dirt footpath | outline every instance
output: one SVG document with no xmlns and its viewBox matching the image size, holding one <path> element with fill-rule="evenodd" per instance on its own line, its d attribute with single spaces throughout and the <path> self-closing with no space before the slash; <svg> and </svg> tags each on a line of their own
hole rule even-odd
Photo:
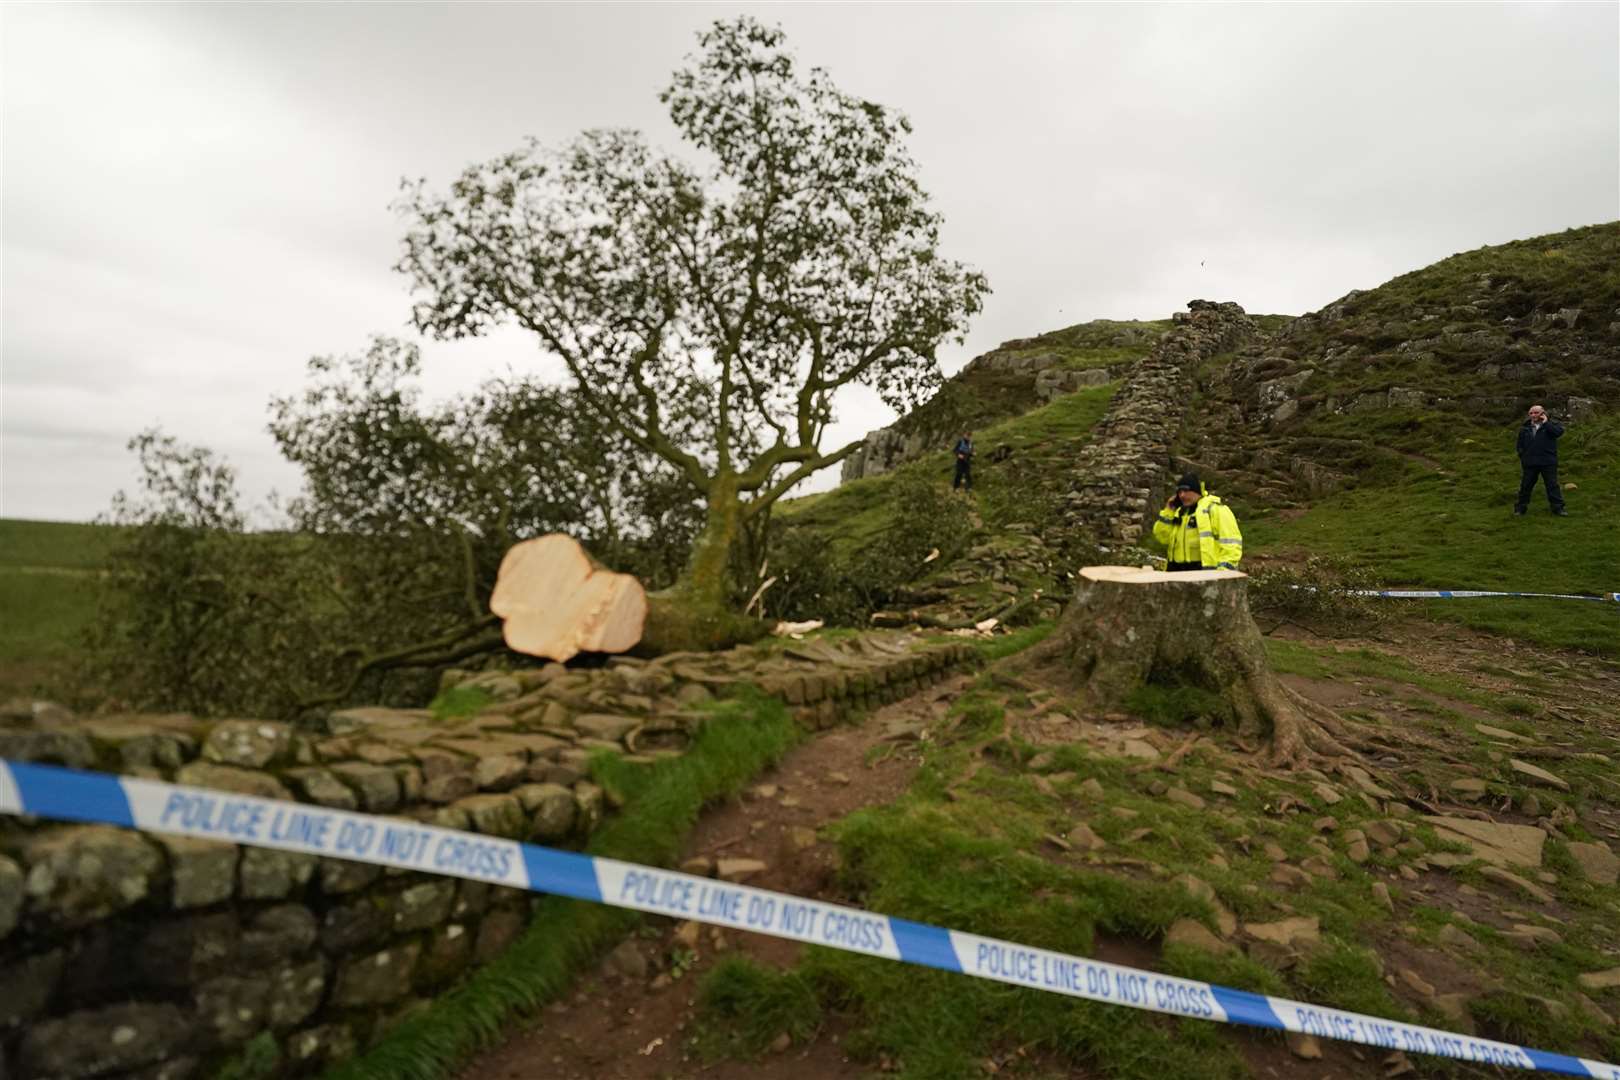
<svg viewBox="0 0 1620 1080">
<path fill-rule="evenodd" d="M 837 1019 L 831 1020 L 808 1045 L 790 1047 L 761 1062 L 723 1062 L 707 1067 L 686 1052 L 701 974 L 717 957 L 736 950 L 770 966 L 787 967 L 796 963 L 801 946 L 785 940 L 648 916 L 648 929 L 657 936 L 635 936 L 615 950 L 599 970 L 583 979 L 573 995 L 546 1008 L 532 1024 L 473 1062 L 459 1075 L 468 1080 L 646 1080 L 699 1076 L 730 1080 L 766 1076 L 780 1080 L 868 1076 L 872 1066 L 846 1061 Z M 861 807 L 891 802 L 907 788 L 918 762 L 914 740 L 925 724 L 942 716 L 969 680 L 960 676 L 879 711 L 858 728 L 840 728 L 807 740 L 735 801 L 707 811 L 693 830 L 684 852 L 687 858 L 758 859 L 766 868 L 744 880 L 750 885 L 819 899 L 838 900 L 835 846 L 818 838 L 815 831 Z M 697 957 L 676 979 L 671 958 L 691 952 Z"/>
<path fill-rule="evenodd" d="M 1378 640 L 1333 642 L 1354 663 L 1335 677 L 1284 675 L 1289 686 L 1318 704 L 1377 722 L 1392 740 L 1375 768 L 1418 785 L 1410 798 L 1421 810 L 1556 829 L 1550 795 L 1537 817 L 1525 791 L 1501 793 L 1504 755 L 1525 755 L 1575 775 L 1620 735 L 1608 705 L 1620 688 L 1620 667 L 1610 661 L 1540 650 L 1452 627 L 1394 627 Z M 885 1059 L 852 1061 L 842 1052 L 854 1020 L 827 1009 L 822 1025 L 805 1043 L 782 1040 L 759 1060 L 704 1063 L 692 1051 L 697 994 L 704 973 L 727 953 L 741 953 L 768 968 L 796 964 L 802 946 L 778 939 L 648 916 L 644 929 L 614 950 L 577 988 L 460 1072 L 462 1080 L 621 1080 L 857 1078 L 898 1071 Z M 919 740 L 942 734 L 950 706 L 975 680 L 958 677 L 871 715 L 860 727 L 836 729 L 810 738 L 739 798 L 704 813 L 684 848 L 685 869 L 702 874 L 721 860 L 757 860 L 759 867 L 738 881 L 786 893 L 860 906 L 860 899 L 840 892 L 837 848 L 818 831 L 863 807 L 888 804 L 907 791 L 920 760 Z M 1472 952 L 1418 939 L 1415 912 L 1451 912 L 1456 923 L 1509 933 L 1545 921 L 1555 934 L 1576 935 L 1578 910 L 1562 902 L 1531 903 L 1542 888 L 1560 887 L 1558 876 L 1541 867 L 1525 896 L 1454 875 L 1447 851 L 1388 849 L 1370 874 L 1383 883 L 1392 918 L 1367 928 L 1364 944 L 1377 951 L 1391 994 L 1415 1007 L 1438 994 L 1470 999 L 1493 989 L 1495 972 Z M 1329 1040 L 1286 1041 L 1273 1034 L 1237 1027 L 1224 1029 L 1253 1077 L 1351 1080 L 1432 1075 L 1437 1063 Z M 1007 708 L 1007 729 L 1036 747 L 1087 744 L 1100 759 L 1120 758 L 1120 740 L 1152 742 L 1155 765 L 1137 761 L 1134 770 L 1192 784 L 1191 760 L 1176 766 L 1172 749 L 1198 739 L 1122 717 L 1069 717 L 1029 698 Z M 1302 867 L 1336 853 L 1338 823 L 1306 796 L 1269 802 L 1241 843 L 1209 861 L 1249 860 L 1249 835 L 1285 837 L 1289 819 L 1311 823 L 1304 847 L 1266 855 Z M 1196 769 L 1244 788 L 1274 780 L 1262 759 L 1219 732 L 1208 732 Z M 964 1075 L 1101 1077 L 1033 1047 L 998 1047 L 996 1060 L 963 1062 Z M 1109 814 L 1124 817 L 1131 786 L 1081 800 L 1054 775 L 1034 777 L 1053 800 L 1103 828 Z M 1152 829 L 1115 838 L 1108 852 L 1087 862 L 1126 875 L 1168 876 L 1172 871 L 1130 849 L 1136 835 L 1151 845 Z M 1161 970 L 1160 942 L 1096 936 L 1097 958 L 1147 970 Z M 1487 706 L 1537 692 L 1538 671 L 1560 681 L 1563 692 L 1530 722 Z M 1584 804 L 1584 827 L 1594 836 L 1620 841 L 1620 802 L 1591 797 Z M 1397 658 L 1429 675 L 1457 679 L 1451 683 L 1365 670 L 1364 651 Z M 1314 772 L 1283 779 L 1300 786 L 1351 788 L 1347 778 Z M 1210 786 L 1211 814 L 1239 812 Z M 1452 1065 L 1456 1077 L 1499 1075 L 1473 1066 Z M 1077 858 L 1046 844 L 1035 853 L 1054 859 Z M 1595 795 L 1613 785 L 1612 776 L 1594 775 Z M 1276 871 L 1260 888 L 1278 892 Z M 1516 723 L 1522 735 L 1498 727 Z M 1481 742 L 1487 734 L 1510 742 Z"/>
</svg>

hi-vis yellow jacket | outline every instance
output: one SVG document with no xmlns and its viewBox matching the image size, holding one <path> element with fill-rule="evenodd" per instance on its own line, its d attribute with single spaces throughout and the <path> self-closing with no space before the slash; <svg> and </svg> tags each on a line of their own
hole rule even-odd
<svg viewBox="0 0 1620 1080">
<path fill-rule="evenodd" d="M 1153 530 L 1154 538 L 1166 546 L 1168 561 L 1174 563 L 1197 563 L 1208 569 L 1223 568 L 1235 570 L 1242 556 L 1242 537 L 1232 511 L 1217 497 L 1204 492 L 1194 509 L 1183 517 L 1177 508 L 1162 508 Z"/>
</svg>

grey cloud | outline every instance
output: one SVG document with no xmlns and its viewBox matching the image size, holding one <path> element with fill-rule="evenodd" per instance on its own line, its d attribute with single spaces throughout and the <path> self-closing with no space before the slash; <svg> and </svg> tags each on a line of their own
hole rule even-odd
<svg viewBox="0 0 1620 1080">
<path fill-rule="evenodd" d="M 264 434 L 266 399 L 298 387 L 308 355 L 359 350 L 373 331 L 405 333 L 410 298 L 393 272 L 400 226 L 388 209 L 402 175 L 443 183 L 468 162 L 512 149 L 530 134 L 555 143 L 588 126 L 634 126 L 675 147 L 655 95 L 707 21 L 745 9 L 735 5 L 192 5 L 9 7 L 4 45 L 3 323 L 0 327 L 0 498 L 8 515 L 88 518 L 132 475 L 120 444 L 151 421 L 231 455 L 251 497 L 296 482 Z M 1001 341 L 1096 317 L 1162 317 L 1196 295 L 1237 300 L 1253 312 L 1302 312 L 1461 250 L 1620 216 L 1620 9 L 1612 5 L 767 5 L 746 9 L 784 24 L 802 60 L 826 67 L 844 87 L 908 112 L 924 182 L 945 214 L 947 251 L 984 269 L 996 291 L 965 344 L 944 354 L 948 370 Z M 556 365 L 518 332 L 484 341 L 425 345 L 427 391 L 442 398 L 505 369 L 556 377 Z M 844 441 L 890 419 L 872 394 L 850 393 L 828 441 Z"/>
</svg>

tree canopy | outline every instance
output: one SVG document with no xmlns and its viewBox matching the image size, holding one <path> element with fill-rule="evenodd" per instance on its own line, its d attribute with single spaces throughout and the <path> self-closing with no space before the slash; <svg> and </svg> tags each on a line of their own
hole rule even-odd
<svg viewBox="0 0 1620 1080">
<path fill-rule="evenodd" d="M 698 153 L 693 163 L 659 152 L 634 130 L 594 130 L 555 150 L 535 143 L 467 169 L 440 195 L 421 182 L 407 184 L 399 207 L 409 222 L 400 267 L 416 289 L 415 323 L 438 338 L 477 335 L 506 322 L 523 327 L 564 363 L 581 404 L 635 446 L 668 462 L 708 503 L 708 522 L 686 576 L 698 599 L 718 602 L 727 555 L 751 519 L 804 478 L 849 456 L 860 444 L 821 448 L 837 391 L 852 384 L 870 387 L 895 409 L 908 410 L 937 386 L 939 343 L 961 337 L 989 289 L 983 275 L 939 255 L 941 216 L 931 209 L 904 141 L 911 128 L 902 114 L 839 90 L 823 70 L 800 71 L 780 31 L 746 17 L 717 23 L 700 37 L 701 50 L 659 95 L 680 135 Z"/>
</svg>

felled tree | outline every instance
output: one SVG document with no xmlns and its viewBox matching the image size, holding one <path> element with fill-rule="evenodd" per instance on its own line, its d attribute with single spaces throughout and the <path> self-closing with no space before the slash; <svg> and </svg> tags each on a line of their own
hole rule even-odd
<svg viewBox="0 0 1620 1080">
<path fill-rule="evenodd" d="M 717 23 L 700 37 L 702 52 L 660 94 L 678 131 L 704 161 L 694 166 L 653 150 L 639 132 L 591 130 L 558 151 L 529 146 L 467 170 L 442 195 L 408 184 L 400 207 L 410 223 L 400 266 L 419 294 L 414 321 L 423 332 L 446 338 L 478 335 L 501 323 L 516 323 L 563 362 L 581 402 L 630 442 L 672 464 L 706 502 L 706 520 L 674 594 L 711 639 L 735 590 L 732 551 L 751 524 L 796 483 L 854 453 L 860 442 L 825 451 L 820 447 L 838 390 L 855 384 L 873 388 L 893 407 L 906 410 L 939 384 L 936 346 L 961 335 L 989 289 L 983 276 L 938 255 L 940 216 L 931 210 L 903 141 L 910 128 L 903 115 L 838 90 L 821 69 L 800 74 L 779 30 L 743 18 Z"/>
<path fill-rule="evenodd" d="M 1053 636 L 1026 655 L 1025 666 L 1040 666 L 1082 694 L 1098 710 L 1124 710 L 1133 692 L 1149 682 L 1196 687 L 1217 693 L 1233 710 L 1241 735 L 1270 739 L 1274 763 L 1295 767 L 1316 756 L 1354 758 L 1364 739 L 1352 725 L 1283 686 L 1269 665 L 1259 630 L 1248 610 L 1246 575 L 1230 571 L 1166 572 L 1114 566 L 1095 566 L 1081 569 L 1078 589 Z"/>
<path fill-rule="evenodd" d="M 504 648 L 490 599 L 503 558 L 520 539 L 561 530 L 584 541 L 590 554 L 653 583 L 670 581 L 697 525 L 697 500 L 667 464 L 613 436 L 566 389 L 512 377 L 488 382 L 472 393 L 430 405 L 421 399 L 416 348 L 380 337 L 361 355 L 314 358 L 304 390 L 272 401 L 270 430 L 282 453 L 302 474 L 301 492 L 270 518 L 244 507 L 228 463 L 152 430 L 131 442 L 141 467 L 141 486 L 116 498 L 108 520 L 120 527 L 87 660 L 92 678 L 131 707 L 176 708 L 211 714 L 294 716 L 305 706 L 352 701 L 414 701 L 432 690 L 438 669 Z"/>
</svg>

